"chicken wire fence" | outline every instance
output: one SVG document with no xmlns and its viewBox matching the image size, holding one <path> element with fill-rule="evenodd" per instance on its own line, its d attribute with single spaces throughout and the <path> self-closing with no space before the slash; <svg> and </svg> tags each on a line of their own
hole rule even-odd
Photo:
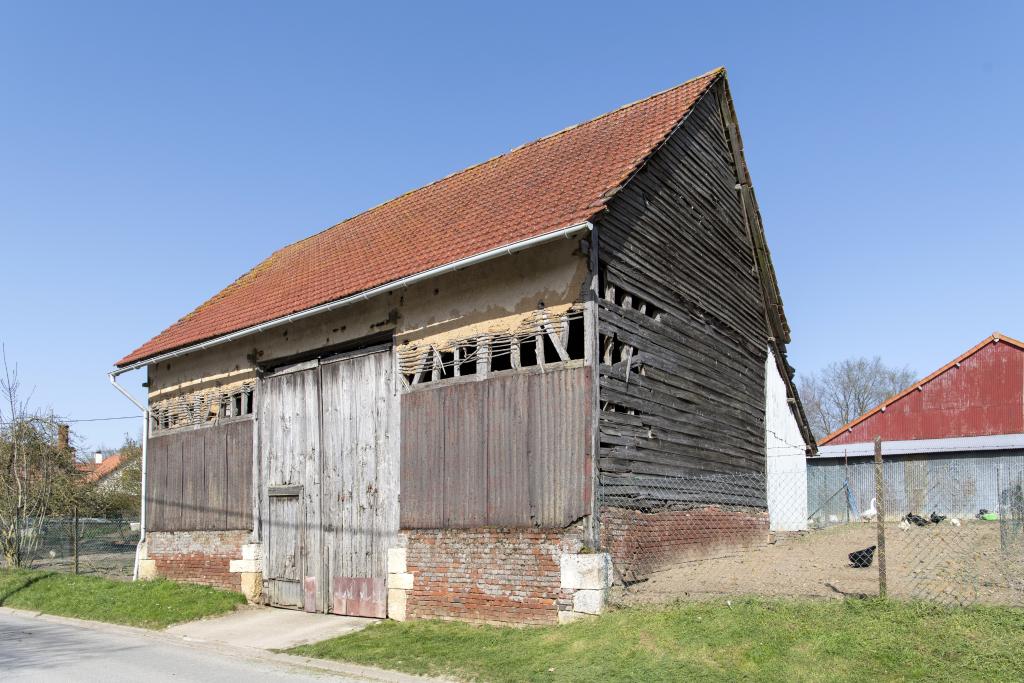
<svg viewBox="0 0 1024 683">
<path fill-rule="evenodd" d="M 749 595 L 772 597 L 866 597 L 884 594 L 895 599 L 922 600 L 961 605 L 980 603 L 1024 606 L 1024 457 L 936 463 L 925 460 L 892 460 L 877 469 L 870 458 L 861 463 L 814 464 L 766 474 L 709 474 L 684 477 L 631 478 L 628 485 L 601 487 L 602 543 L 614 559 L 616 585 L 613 596 L 625 604 L 691 598 Z"/>
<path fill-rule="evenodd" d="M 35 524 L 28 524 L 23 531 L 23 545 L 26 549 L 30 568 L 72 573 L 100 575 L 110 578 L 132 579 L 136 547 L 139 540 L 140 526 L 137 520 L 120 518 L 82 517 L 52 517 Z"/>
</svg>

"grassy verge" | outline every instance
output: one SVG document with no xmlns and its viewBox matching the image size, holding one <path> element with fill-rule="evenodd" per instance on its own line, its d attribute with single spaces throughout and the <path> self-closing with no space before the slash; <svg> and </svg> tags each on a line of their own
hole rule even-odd
<svg viewBox="0 0 1024 683">
<path fill-rule="evenodd" d="M 172 624 L 230 612 L 245 601 L 241 594 L 200 586 L 176 583 L 164 580 L 128 582 L 85 576 L 38 571 L 0 569 L 0 605 L 57 615 L 158 629 Z"/>
<path fill-rule="evenodd" d="M 599 619 L 558 627 L 513 629 L 444 622 L 380 623 L 357 633 L 289 650 L 295 654 L 348 661 L 423 674 L 450 675 L 472 681 L 737 681 L 1024 681 L 1024 611 L 996 608 L 959 609 L 879 601 L 814 602 L 742 600 L 725 603 L 680 604 L 659 609 L 637 608 L 610 612 Z"/>
</svg>

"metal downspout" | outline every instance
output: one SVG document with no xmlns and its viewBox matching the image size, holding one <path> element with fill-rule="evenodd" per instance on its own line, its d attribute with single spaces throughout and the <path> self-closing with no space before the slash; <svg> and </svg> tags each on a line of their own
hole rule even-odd
<svg viewBox="0 0 1024 683">
<path fill-rule="evenodd" d="M 113 371 L 108 374 L 111 384 L 140 410 L 143 418 L 141 451 L 140 514 L 140 536 L 136 549 L 133 570 L 133 581 L 138 579 L 141 548 L 146 539 L 146 500 L 145 496 L 146 486 L 148 433 L 149 425 L 149 411 L 147 407 L 138 401 L 121 385 L 117 381 L 117 377 L 122 371 Z"/>
</svg>

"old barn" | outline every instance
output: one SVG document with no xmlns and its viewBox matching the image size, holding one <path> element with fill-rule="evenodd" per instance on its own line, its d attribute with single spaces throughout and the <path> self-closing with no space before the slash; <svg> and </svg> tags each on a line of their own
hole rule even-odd
<svg viewBox="0 0 1024 683">
<path fill-rule="evenodd" d="M 764 486 L 730 491 L 728 475 L 770 470 L 767 439 L 782 436 L 802 467 L 809 436 L 785 356 L 790 336 L 749 176 L 724 69 L 716 71 L 527 145 L 399 197 L 280 250 L 116 364 L 115 375 L 138 367 L 148 370 L 145 521 L 141 573 L 234 587 L 269 605 L 345 614 L 546 624 L 599 610 L 618 559 L 657 518 L 670 527 L 675 509 L 713 507 L 718 501 L 683 486 L 671 501 L 652 493 L 663 482 L 718 476 L 720 496 L 745 510 L 746 527 L 767 538 L 770 501 Z"/>
</svg>

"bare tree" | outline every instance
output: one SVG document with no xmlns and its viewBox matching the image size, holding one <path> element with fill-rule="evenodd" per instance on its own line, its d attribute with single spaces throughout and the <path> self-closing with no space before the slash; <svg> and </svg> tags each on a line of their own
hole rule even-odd
<svg viewBox="0 0 1024 683">
<path fill-rule="evenodd" d="M 872 358 L 855 358 L 832 363 L 819 372 L 800 376 L 798 383 L 798 388 L 805 411 L 816 438 L 820 439 L 909 386 L 915 379 L 915 373 L 908 367 L 897 368 L 885 365 L 879 356 Z"/>
<path fill-rule="evenodd" d="M 3 373 L 0 377 L 0 488 L 0 550 L 7 566 L 25 566 L 29 564 L 47 519 L 52 515 L 65 513 L 74 506 L 78 489 L 76 472 L 70 447 L 60 438 L 61 421 L 51 413 L 33 411 L 30 407 L 30 397 L 23 396 L 17 368 L 10 367 L 3 352 Z"/>
</svg>

